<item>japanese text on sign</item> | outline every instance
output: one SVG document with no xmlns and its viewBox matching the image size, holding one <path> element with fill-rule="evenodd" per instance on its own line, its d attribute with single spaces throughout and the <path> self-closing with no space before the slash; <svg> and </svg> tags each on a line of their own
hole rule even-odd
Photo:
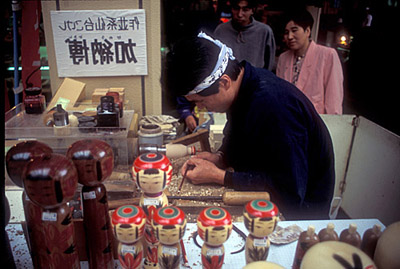
<svg viewBox="0 0 400 269">
<path fill-rule="evenodd" d="M 59 77 L 98 76 L 147 75 L 147 64 L 145 16 L 144 10 L 79 10 L 75 11 L 52 11 L 51 15 L 58 72 Z"/>
</svg>

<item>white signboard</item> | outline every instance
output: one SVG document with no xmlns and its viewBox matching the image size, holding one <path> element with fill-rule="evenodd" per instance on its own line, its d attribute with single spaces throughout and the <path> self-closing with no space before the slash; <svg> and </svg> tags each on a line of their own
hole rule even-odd
<svg viewBox="0 0 400 269">
<path fill-rule="evenodd" d="M 142 9 L 134 9 L 132 10 L 125 9 L 121 10 L 87 10 L 51 11 L 51 19 L 53 32 L 57 66 L 59 77 L 76 77 L 111 76 L 147 75 L 146 23 L 145 20 L 145 11 Z"/>
</svg>

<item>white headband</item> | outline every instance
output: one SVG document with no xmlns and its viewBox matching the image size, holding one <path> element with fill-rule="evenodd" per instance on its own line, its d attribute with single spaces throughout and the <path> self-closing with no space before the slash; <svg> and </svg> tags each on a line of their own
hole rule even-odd
<svg viewBox="0 0 400 269">
<path fill-rule="evenodd" d="M 214 82 L 220 78 L 224 73 L 228 64 L 228 59 L 235 60 L 235 58 L 233 55 L 232 49 L 228 47 L 224 44 L 218 40 L 215 40 L 203 32 L 198 33 L 198 37 L 206 39 L 212 42 L 216 45 L 221 48 L 220 52 L 218 56 L 218 60 L 213 70 L 209 76 L 208 76 L 198 85 L 191 91 L 186 95 L 189 95 L 196 94 L 211 86 Z"/>
</svg>

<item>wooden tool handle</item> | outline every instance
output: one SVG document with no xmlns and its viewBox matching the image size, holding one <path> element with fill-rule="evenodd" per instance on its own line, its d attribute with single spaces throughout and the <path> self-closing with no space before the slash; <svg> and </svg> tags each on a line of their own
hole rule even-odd
<svg viewBox="0 0 400 269">
<path fill-rule="evenodd" d="M 225 192 L 222 197 L 223 202 L 227 205 L 243 205 L 250 201 L 257 199 L 263 199 L 270 200 L 270 196 L 268 192 L 258 192 L 232 191 L 228 191 L 230 192 Z"/>
</svg>

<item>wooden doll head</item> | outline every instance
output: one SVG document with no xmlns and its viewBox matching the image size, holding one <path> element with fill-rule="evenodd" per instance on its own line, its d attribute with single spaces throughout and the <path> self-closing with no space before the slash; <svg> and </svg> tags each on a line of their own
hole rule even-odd
<svg viewBox="0 0 400 269">
<path fill-rule="evenodd" d="M 374 263 L 367 254 L 366 254 L 358 248 L 346 243 L 337 241 L 325 241 L 314 245 L 309 249 L 307 251 L 301 263 L 301 268 L 307 269 L 322 268 L 328 268 L 326 269 L 335 268 L 362 268 L 375 269 L 377 268 Z"/>
<path fill-rule="evenodd" d="M 46 209 L 53 208 L 65 203 L 73 198 L 74 195 L 77 188 L 78 179 L 78 175 L 75 167 L 71 160 L 60 154 L 54 153 L 40 157 L 32 159 L 25 167 L 23 182 L 25 190 L 29 198 L 35 203 Z"/>
<path fill-rule="evenodd" d="M 68 148 L 67 157 L 73 161 L 77 169 L 80 183 L 86 186 L 96 186 L 111 176 L 114 165 L 114 155 L 111 146 L 102 140 L 94 139 L 88 139 L 84 140 L 81 140 L 74 143 Z"/>
<path fill-rule="evenodd" d="M 263 199 L 256 199 L 246 204 L 243 214 L 244 218 L 244 222 L 246 227 L 253 236 L 258 237 L 265 237 L 273 232 L 277 224 L 279 211 L 275 204 L 267 200 Z"/>
<path fill-rule="evenodd" d="M 15 145 L 8 150 L 6 157 L 6 166 L 7 172 L 11 180 L 18 186 L 22 188 L 23 186 L 23 181 L 22 176 L 23 169 L 28 162 L 33 158 L 42 156 L 46 154 L 51 154 L 52 150 L 50 147 L 43 143 L 36 141 L 24 141 L 26 142 L 21 142 Z"/>
<path fill-rule="evenodd" d="M 132 244 L 136 242 L 143 236 L 146 219 L 145 213 L 142 208 L 134 205 L 126 205 L 118 208 L 113 212 L 112 217 L 112 224 L 115 238 L 122 243 L 128 244 Z"/>
<path fill-rule="evenodd" d="M 214 246 L 219 246 L 223 244 L 229 237 L 232 231 L 232 221 L 231 216 L 228 211 L 222 208 L 218 207 L 209 207 L 200 212 L 198 219 L 197 218 L 198 233 L 200 237 L 207 245 Z"/>
<path fill-rule="evenodd" d="M 172 176 L 172 166 L 169 160 L 165 155 L 158 153 L 146 153 L 141 155 L 135 160 L 132 168 L 132 172 L 133 178 L 138 186 L 144 193 L 155 194 L 162 192 L 170 183 Z"/>
<path fill-rule="evenodd" d="M 178 243 L 183 238 L 185 231 L 187 222 L 185 216 L 184 212 L 179 208 L 174 206 L 169 206 L 158 209 L 154 214 L 152 221 L 152 225 L 155 231 L 155 234 L 158 240 L 163 244 L 168 245 L 172 245 Z"/>
</svg>

